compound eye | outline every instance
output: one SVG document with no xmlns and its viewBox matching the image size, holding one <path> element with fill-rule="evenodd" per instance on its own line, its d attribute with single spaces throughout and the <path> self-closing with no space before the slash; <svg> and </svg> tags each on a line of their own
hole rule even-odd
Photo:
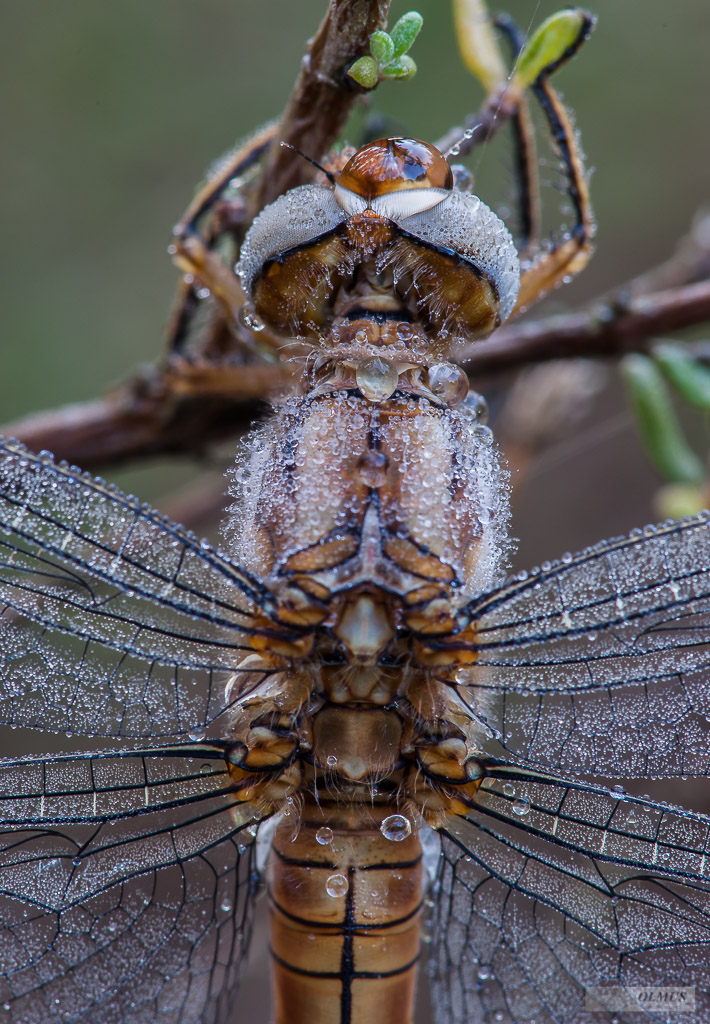
<svg viewBox="0 0 710 1024">
<path fill-rule="evenodd" d="M 379 139 L 359 149 L 343 169 L 338 179 L 339 186 L 369 201 L 381 195 L 400 190 L 422 188 L 453 189 L 453 173 L 443 155 L 432 145 L 418 140 L 403 138 Z"/>
</svg>

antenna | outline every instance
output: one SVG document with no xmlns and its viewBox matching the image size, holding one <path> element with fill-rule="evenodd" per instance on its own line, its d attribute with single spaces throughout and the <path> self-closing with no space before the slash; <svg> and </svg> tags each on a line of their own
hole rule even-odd
<svg viewBox="0 0 710 1024">
<path fill-rule="evenodd" d="M 296 147 L 285 141 L 281 141 L 280 145 L 285 148 L 292 150 L 324 174 L 328 180 L 334 186 L 336 183 L 335 175 L 331 172 L 325 169 L 322 165 L 312 158 L 308 156 Z"/>
</svg>

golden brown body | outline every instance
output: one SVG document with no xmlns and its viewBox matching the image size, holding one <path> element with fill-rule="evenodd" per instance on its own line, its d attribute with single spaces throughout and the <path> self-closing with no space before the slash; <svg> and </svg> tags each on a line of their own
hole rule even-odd
<svg viewBox="0 0 710 1024">
<path fill-rule="evenodd" d="M 425 882 L 420 841 L 415 831 L 400 841 L 386 838 L 381 831 L 382 821 L 399 812 L 388 804 L 353 803 L 349 806 L 330 802 L 319 805 L 307 797 L 297 832 L 288 816 L 282 820 L 274 837 L 267 878 L 271 915 L 271 948 L 275 998 L 274 1024 L 355 1024 L 383 1020 L 390 1024 L 411 1024 L 420 944 L 420 924 Z"/>
<path fill-rule="evenodd" d="M 276 828 L 268 870 L 276 1024 L 412 1024 L 425 880 L 418 831 L 423 820 L 438 823 L 477 777 L 478 727 L 455 690 L 461 651 L 443 649 L 439 638 L 451 635 L 458 593 L 484 585 L 499 557 L 499 475 L 489 435 L 470 411 L 449 409 L 428 391 L 425 373 L 413 378 L 403 371 L 403 386 L 390 399 L 374 402 L 344 385 L 291 401 L 267 429 L 242 481 L 248 496 L 239 527 L 243 558 L 258 574 L 278 581 L 279 603 L 271 621 L 283 623 L 283 635 L 253 640 L 258 652 L 248 655 L 234 681 L 243 695 L 236 708 L 233 737 L 244 751 L 231 768 L 241 798 L 261 805 L 267 813 L 288 810 Z"/>
<path fill-rule="evenodd" d="M 269 813 L 289 811 L 277 827 L 267 873 L 271 907 L 275 1024 L 411 1024 L 425 882 L 418 828 L 465 809 L 482 776 L 476 700 L 458 690 L 476 653 L 475 630 L 459 614 L 471 594 L 489 588 L 505 557 L 506 487 L 476 398 L 465 404 L 469 384 L 462 370 L 448 361 L 455 341 L 486 336 L 512 312 L 519 285 L 519 260 L 507 229 L 478 199 L 453 189 L 453 174 L 441 153 L 415 140 L 389 138 L 364 146 L 326 186 L 308 186 L 284 196 L 258 216 L 242 248 L 238 272 L 253 313 L 276 333 L 304 340 L 313 350 L 297 396 L 284 403 L 257 440 L 238 482 L 243 504 L 232 530 L 238 561 L 267 584 L 273 598 L 233 684 L 236 694 L 232 772 L 238 796 Z M 394 837 L 394 821 L 406 824 L 406 834 Z"/>
</svg>

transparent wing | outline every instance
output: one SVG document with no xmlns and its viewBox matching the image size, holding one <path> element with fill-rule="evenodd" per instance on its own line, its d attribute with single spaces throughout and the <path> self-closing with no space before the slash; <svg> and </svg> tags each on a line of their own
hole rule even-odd
<svg viewBox="0 0 710 1024">
<path fill-rule="evenodd" d="M 483 782 L 470 815 L 446 822 L 434 912 L 430 962 L 437 1024 L 621 1024 L 637 1024 L 638 1020 L 706 1024 L 710 1021 L 710 866 L 710 818 L 643 800 L 630 799 L 604 789 L 501 768 Z M 636 986 L 677 989 L 675 997 L 686 1005 L 683 1014 L 660 1008 L 640 1017 L 633 990 Z M 695 1010 L 688 1014 L 688 1000 L 694 998 Z"/>
<path fill-rule="evenodd" d="M 206 744 L 144 751 L 0 762 L 0 997 L 1 1019 L 16 1024 L 191 1024 L 235 1021 L 229 1013 L 250 936 L 255 888 L 253 809 L 235 804 L 230 779 L 218 747 Z"/>
<path fill-rule="evenodd" d="M 174 736 L 201 728 L 224 709 L 224 686 L 246 646 L 246 635 L 269 631 L 264 611 L 271 597 L 261 585 L 196 538 L 133 499 L 80 472 L 31 453 L 14 442 L 0 442 L 0 722 L 93 735 Z"/>
<path fill-rule="evenodd" d="M 706 718 L 710 711 L 710 532 L 707 512 L 688 520 L 644 529 L 621 539 L 607 542 L 516 579 L 468 606 L 464 612 L 475 625 L 477 658 L 469 681 L 481 691 L 496 691 L 501 699 L 484 708 L 486 719 L 505 749 L 534 763 L 597 774 L 643 776 L 650 774 L 707 774 L 710 769 L 710 747 Z"/>
</svg>

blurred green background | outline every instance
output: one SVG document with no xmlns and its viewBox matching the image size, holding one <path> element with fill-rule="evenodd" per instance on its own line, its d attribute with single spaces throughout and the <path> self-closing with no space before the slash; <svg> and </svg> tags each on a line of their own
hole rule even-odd
<svg viewBox="0 0 710 1024">
<path fill-rule="evenodd" d="M 0 423 L 35 410 L 92 397 L 139 362 L 157 356 L 176 276 L 166 252 L 170 231 L 210 162 L 239 138 L 280 111 L 301 59 L 303 46 L 325 10 L 324 0 L 249 2 L 245 0 L 125 0 L 110 4 L 87 0 L 28 0 L 0 5 L 0 76 L 2 80 L 4 173 L 0 201 L 0 227 L 5 248 L 1 303 L 3 372 L 0 376 Z M 566 309 L 666 258 L 708 195 L 709 141 L 707 127 L 709 5 L 682 0 L 601 0 L 596 34 L 557 81 L 575 110 L 593 175 L 592 190 L 599 226 L 596 255 L 583 277 L 548 300 L 548 309 Z M 651 517 L 648 498 L 656 483 L 631 435 L 628 443 L 606 449 L 585 441 L 586 475 L 569 484 L 566 466 L 520 494 L 522 559 L 539 558 Z M 375 94 L 375 105 L 416 136 L 434 140 L 478 105 L 480 93 L 457 59 L 448 3 L 430 0 L 418 5 L 426 24 L 413 50 L 420 72 L 410 84 L 387 84 Z M 474 159 L 478 191 L 495 205 L 511 195 L 510 164 L 497 152 Z M 153 501 L 193 471 L 176 465 L 113 475 Z M 505 7 L 526 30 L 556 8 L 555 3 L 514 0 Z M 639 482 L 621 503 L 617 476 L 629 480 L 638 467 Z M 556 526 L 553 551 L 545 545 L 552 501 Z M 409 8 L 395 2 L 393 18 Z"/>
<path fill-rule="evenodd" d="M 166 252 L 170 231 L 211 161 L 239 138 L 280 111 L 300 62 L 304 44 L 326 9 L 323 0 L 248 2 L 244 0 L 125 0 L 110 4 L 87 0 L 26 0 L 0 6 L 0 76 L 2 80 L 4 168 L 0 220 L 5 253 L 1 306 L 3 370 L 0 380 L 0 423 L 38 409 L 92 397 L 139 362 L 157 356 L 176 276 Z M 708 200 L 710 142 L 707 129 L 709 5 L 683 0 L 604 0 L 595 9 L 600 21 L 593 38 L 557 81 L 576 112 L 592 174 L 592 190 L 599 226 L 596 257 L 580 279 L 548 300 L 548 309 L 566 309 L 666 258 L 700 204 Z M 656 483 L 633 439 L 606 452 L 584 442 L 589 477 L 629 478 L 637 463 L 641 476 L 619 516 L 619 485 L 594 484 L 590 506 L 583 479 L 571 486 L 558 473 L 543 482 L 540 500 L 520 494 L 525 517 L 516 528 L 525 541 L 523 559 L 540 557 L 650 517 L 649 494 Z M 481 94 L 457 59 L 448 3 L 430 0 L 418 5 L 426 24 L 413 50 L 420 72 L 411 84 L 386 84 L 375 94 L 375 105 L 416 136 L 433 140 L 477 106 Z M 478 191 L 496 205 L 511 194 L 510 166 L 498 151 L 474 159 Z M 151 500 L 192 472 L 192 468 L 148 468 L 117 477 Z M 526 29 L 557 8 L 555 3 L 514 0 L 505 7 Z M 552 494 L 559 524 L 552 552 L 535 524 L 549 520 Z M 589 526 L 570 529 L 586 509 Z M 393 18 L 409 8 L 395 2 Z"/>
<path fill-rule="evenodd" d="M 210 162 L 241 136 L 280 112 L 304 50 L 325 9 L 325 0 L 149 0 L 63 0 L 8 0 L 0 6 L 0 76 L 3 105 L 3 173 L 0 194 L 0 230 L 4 248 L 1 307 L 0 423 L 36 410 L 93 397 L 140 362 L 157 357 L 176 278 L 166 251 L 171 231 Z M 599 226 L 596 257 L 580 279 L 548 300 L 547 311 L 570 308 L 666 259 L 710 193 L 708 124 L 710 5 L 694 0 L 600 0 L 593 8 L 600 18 L 594 37 L 557 81 L 575 111 L 593 175 L 592 193 Z M 515 531 L 521 538 L 522 563 L 551 556 L 652 519 L 651 499 L 658 483 L 621 408 L 618 390 L 613 386 L 579 439 L 542 461 L 518 496 Z M 426 24 L 412 51 L 420 70 L 412 84 L 387 84 L 376 93 L 376 105 L 412 134 L 432 141 L 478 106 L 480 92 L 458 61 L 447 2 L 428 0 L 417 4 Z M 143 497 L 153 499 L 196 471 L 189 463 L 113 474 Z M 473 161 L 481 195 L 499 202 L 511 192 L 510 168 L 498 151 Z M 512 0 L 503 6 L 526 29 L 557 8 L 555 3 Z M 253 990 L 264 986 L 263 972 L 255 977 Z M 393 18 L 409 8 L 397 1 Z"/>
</svg>

